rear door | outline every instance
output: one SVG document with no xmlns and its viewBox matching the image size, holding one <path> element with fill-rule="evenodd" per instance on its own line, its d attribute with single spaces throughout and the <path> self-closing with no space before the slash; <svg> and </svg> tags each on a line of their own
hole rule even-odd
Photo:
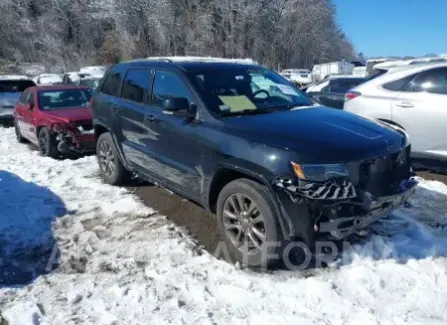
<svg viewBox="0 0 447 325">
<path fill-rule="evenodd" d="M 397 123 L 404 127 L 409 134 L 411 139 L 413 152 L 417 155 L 440 155 L 447 158 L 447 133 L 445 129 L 447 120 L 447 68 L 437 68 L 422 72 L 414 77 L 397 97 L 393 100 L 392 107 L 393 120 Z"/>
<path fill-rule="evenodd" d="M 157 134 L 151 129 L 152 127 L 150 111 L 147 105 L 151 90 L 153 77 L 153 72 L 147 68 L 131 68 L 126 74 L 122 85 L 120 98 L 115 103 L 118 107 L 115 113 L 116 120 L 116 124 L 119 125 L 118 140 L 128 162 L 132 164 L 136 169 L 148 174 L 153 174 L 149 157 L 152 156 L 152 148 L 157 139 Z"/>
<path fill-rule="evenodd" d="M 35 103 L 34 93 L 31 89 L 27 89 L 22 95 L 19 100 L 16 106 L 16 115 L 17 123 L 21 132 L 22 136 L 33 142 L 36 137 L 34 133 L 35 129 L 34 125 L 32 124 L 33 120 L 34 103 Z M 27 109 L 27 104 L 31 105 L 31 109 Z"/>
<path fill-rule="evenodd" d="M 93 106 L 94 124 L 99 124 L 104 126 L 109 129 L 117 145 L 121 143 L 122 139 L 122 133 L 118 122 L 120 121 L 116 119 L 116 114 L 118 110 L 118 106 L 117 102 L 120 96 L 121 86 L 123 80 L 127 69 L 115 66 L 108 71 L 106 76 L 100 87 L 94 96 L 93 101 Z"/>
</svg>

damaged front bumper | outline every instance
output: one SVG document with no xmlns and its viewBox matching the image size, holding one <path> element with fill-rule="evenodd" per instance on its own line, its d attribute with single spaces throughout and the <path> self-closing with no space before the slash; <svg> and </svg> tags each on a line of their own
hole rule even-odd
<svg viewBox="0 0 447 325">
<path fill-rule="evenodd" d="M 290 234 L 297 233 L 296 229 L 302 226 L 303 219 L 302 213 L 308 213 L 305 218 L 311 218 L 313 225 L 313 229 L 318 235 L 329 236 L 335 239 L 342 239 L 361 230 L 406 202 L 414 192 L 418 182 L 412 176 L 394 186 L 387 195 L 379 195 L 375 196 L 366 189 L 357 189 L 348 178 L 323 182 L 311 182 L 295 181 L 284 179 L 278 179 L 275 183 L 277 190 L 277 195 L 284 214 L 288 217 Z"/>
<path fill-rule="evenodd" d="M 321 233 L 328 233 L 338 239 L 344 238 L 366 227 L 405 203 L 414 192 L 418 183 L 414 178 L 409 180 L 402 181 L 397 192 L 390 195 L 379 197 L 375 197 L 366 191 L 363 202 L 354 201 L 337 204 L 326 210 L 328 212 L 323 220 L 315 224 L 315 230 Z M 360 213 L 357 214 L 345 216 L 339 212 L 343 211 L 343 205 L 353 204 L 359 209 L 351 209 Z"/>
<path fill-rule="evenodd" d="M 95 143 L 95 138 L 93 130 L 85 130 L 82 128 L 76 128 L 72 130 L 58 127 L 54 127 L 52 131 L 56 134 L 57 148 L 59 152 L 66 154 L 70 153 L 85 154 L 94 153 L 96 148 Z"/>
</svg>

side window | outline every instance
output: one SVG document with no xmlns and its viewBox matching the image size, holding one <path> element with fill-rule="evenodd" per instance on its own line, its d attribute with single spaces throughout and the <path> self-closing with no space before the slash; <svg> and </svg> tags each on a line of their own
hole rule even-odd
<svg viewBox="0 0 447 325">
<path fill-rule="evenodd" d="M 25 105 L 27 102 L 27 97 L 29 96 L 30 92 L 31 91 L 27 90 L 25 91 L 24 91 L 19 99 L 19 103 L 23 105 Z"/>
<path fill-rule="evenodd" d="M 34 98 L 34 94 L 31 90 L 29 93 L 29 95 L 26 99 L 26 103 L 29 104 L 31 104 L 32 108 L 33 107 L 35 103 Z"/>
<path fill-rule="evenodd" d="M 136 69 L 134 70 L 129 70 L 126 76 L 122 86 L 121 93 L 121 97 L 128 100 L 139 103 L 144 103 L 146 97 L 149 92 L 148 91 L 151 87 L 152 76 L 150 70 Z"/>
<path fill-rule="evenodd" d="M 155 106 L 162 107 L 164 100 L 171 98 L 181 98 L 179 97 L 187 98 L 191 103 L 191 98 L 190 93 L 185 84 L 179 77 L 172 73 L 163 71 L 158 71 L 156 74 L 153 89 L 153 101 Z"/>
<path fill-rule="evenodd" d="M 115 71 L 110 71 L 107 75 L 101 90 L 101 92 L 112 96 L 117 96 L 118 90 L 120 86 L 121 81 L 121 77 L 119 72 Z"/>
<path fill-rule="evenodd" d="M 423 72 L 416 77 L 413 82 L 413 88 L 412 86 L 414 92 L 425 92 L 439 94 L 447 94 L 447 68 L 439 68 L 428 71 Z"/>
<path fill-rule="evenodd" d="M 415 75 L 411 75 L 388 83 L 387 83 L 382 86 L 385 89 L 392 91 L 411 91 L 410 82 L 414 79 Z"/>
<path fill-rule="evenodd" d="M 342 81 L 333 81 L 335 82 L 331 83 L 329 87 L 327 87 L 327 91 L 325 92 L 336 93 L 343 93 L 345 92 L 344 88 L 345 90 L 346 84 Z"/>
</svg>

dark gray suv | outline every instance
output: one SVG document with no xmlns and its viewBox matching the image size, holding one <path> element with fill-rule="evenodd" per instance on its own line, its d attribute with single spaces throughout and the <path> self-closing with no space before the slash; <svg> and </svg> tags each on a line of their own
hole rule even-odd
<svg viewBox="0 0 447 325">
<path fill-rule="evenodd" d="M 403 203 L 413 192 L 417 183 L 411 179 L 409 155 L 410 145 L 405 134 L 385 125 L 346 112 L 313 105 L 310 99 L 296 87 L 272 70 L 257 65 L 226 62 L 200 62 L 172 61 L 167 59 L 124 62 L 109 69 L 94 95 L 92 102 L 98 161 L 102 177 L 108 184 L 121 184 L 133 173 L 142 178 L 164 186 L 205 207 L 216 214 L 218 224 L 229 251 L 233 257 L 252 266 L 265 266 L 283 257 L 286 244 L 300 242 L 312 252 L 319 237 L 341 239 L 358 231 Z"/>
</svg>

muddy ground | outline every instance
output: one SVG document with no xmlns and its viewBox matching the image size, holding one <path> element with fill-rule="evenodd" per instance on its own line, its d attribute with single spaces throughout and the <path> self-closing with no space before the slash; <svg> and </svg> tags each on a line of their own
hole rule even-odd
<svg viewBox="0 0 447 325">
<path fill-rule="evenodd" d="M 168 191 L 149 184 L 146 184 L 133 189 L 146 205 L 158 211 L 180 226 L 186 228 L 193 237 L 210 252 L 213 253 L 220 237 L 215 220 L 215 217 L 199 206 L 178 196 Z M 447 175 L 439 174 L 426 171 L 417 172 L 417 174 L 427 180 L 436 180 L 442 182 L 447 185 Z"/>
</svg>

